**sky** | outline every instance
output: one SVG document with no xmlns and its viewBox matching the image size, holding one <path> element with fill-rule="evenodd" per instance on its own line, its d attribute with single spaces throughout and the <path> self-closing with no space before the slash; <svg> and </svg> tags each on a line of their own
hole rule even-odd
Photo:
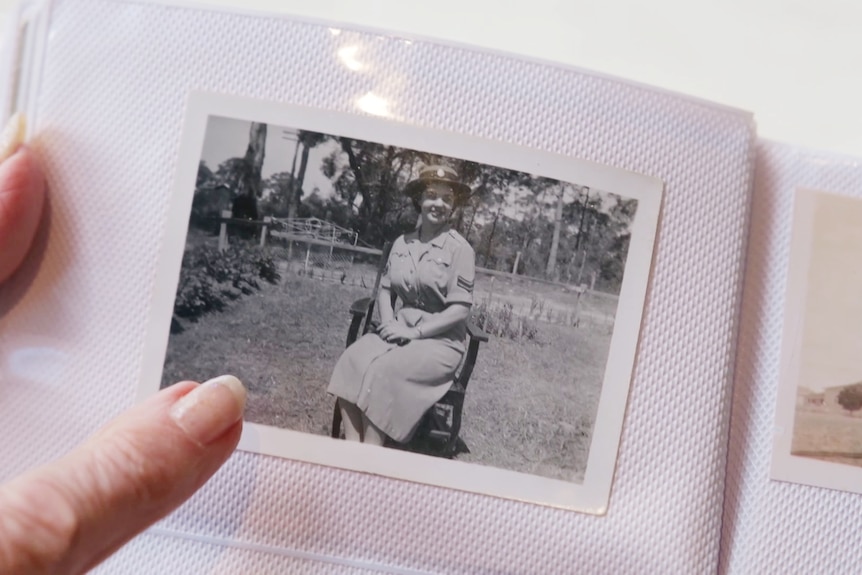
<svg viewBox="0 0 862 575">
<path fill-rule="evenodd" d="M 201 156 L 211 170 L 215 171 L 222 162 L 231 158 L 244 156 L 248 144 L 250 121 L 212 116 L 208 124 Z M 276 173 L 283 172 L 290 172 L 296 148 L 295 130 L 269 125 L 267 131 L 267 136 L 264 161 L 261 175 L 265 179 Z M 335 143 L 328 143 L 312 149 L 309 155 L 309 161 L 303 188 L 310 191 L 317 187 L 324 198 L 333 192 L 331 183 L 320 171 L 321 162 L 335 147 Z M 297 157 L 297 169 L 299 164 Z"/>
<path fill-rule="evenodd" d="M 862 382 L 862 264 L 862 201 L 830 194 L 819 194 L 814 214 L 814 220 L 810 238 L 811 247 L 804 308 L 803 331 L 800 354 L 800 374 L 798 385 L 817 391 L 830 387 Z"/>
</svg>

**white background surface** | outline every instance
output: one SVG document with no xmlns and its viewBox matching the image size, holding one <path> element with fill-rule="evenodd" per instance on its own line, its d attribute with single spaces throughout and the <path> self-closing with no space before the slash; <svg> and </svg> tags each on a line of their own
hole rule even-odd
<svg viewBox="0 0 862 575">
<path fill-rule="evenodd" d="M 753 111 L 761 137 L 862 156 L 862 3 L 855 0 L 658 0 L 650 3 L 637 0 L 581 0 L 576 2 L 557 0 L 437 0 L 423 3 L 394 0 L 211 0 L 211 3 L 282 12 L 313 18 L 332 20 L 506 51 L 594 70 Z M 0 0 L 0 11 L 6 13 L 14 0 Z"/>
</svg>

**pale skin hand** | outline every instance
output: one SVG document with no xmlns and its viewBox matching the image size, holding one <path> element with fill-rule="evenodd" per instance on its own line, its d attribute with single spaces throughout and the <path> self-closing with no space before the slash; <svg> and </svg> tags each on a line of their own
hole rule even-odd
<svg viewBox="0 0 862 575">
<path fill-rule="evenodd" d="M 35 573 L 68 574 L 83 573 L 95 566 L 135 535 L 176 508 L 205 483 L 234 451 L 241 434 L 246 391 L 235 377 L 225 376 L 202 385 L 185 381 L 164 390 L 115 419 L 84 444 L 60 460 L 32 470 L 0 486 L 0 573 L 30 574 Z M 9 280 L 25 259 L 38 227 L 45 195 L 45 179 L 32 151 L 15 144 L 0 152 L 0 283 Z"/>
<path fill-rule="evenodd" d="M 420 338 L 420 332 L 418 327 L 409 327 L 395 319 L 391 304 L 390 290 L 381 286 L 377 303 L 381 318 L 381 324 L 377 332 L 382 339 L 388 342 L 394 342 L 414 340 Z M 421 325 L 421 338 L 432 337 L 444 332 L 456 325 L 467 320 L 470 314 L 470 305 L 455 303 L 446 307 L 443 311 L 425 316 Z"/>
<path fill-rule="evenodd" d="M 471 309 L 465 304 L 456 303 L 448 306 L 442 311 L 435 314 L 427 314 L 421 324 L 421 338 L 433 337 L 448 330 L 454 326 L 467 320 Z M 410 327 L 396 320 L 391 320 L 390 322 L 382 325 L 378 331 L 378 335 L 387 342 L 393 342 L 420 339 L 420 332 L 419 327 Z"/>
<path fill-rule="evenodd" d="M 8 279 L 23 261 L 33 241 L 41 215 L 45 194 L 45 185 L 43 176 L 31 152 L 26 148 L 22 148 L 0 164 L 0 283 Z"/>
</svg>

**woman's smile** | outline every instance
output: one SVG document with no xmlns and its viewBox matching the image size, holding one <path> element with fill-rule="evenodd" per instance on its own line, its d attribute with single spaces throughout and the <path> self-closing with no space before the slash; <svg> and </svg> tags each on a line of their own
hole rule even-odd
<svg viewBox="0 0 862 575">
<path fill-rule="evenodd" d="M 422 195 L 420 207 L 422 216 L 422 221 L 432 226 L 438 226 L 446 223 L 453 210 L 454 204 L 454 194 L 450 186 L 443 184 L 435 183 L 429 185 Z"/>
<path fill-rule="evenodd" d="M 448 210 L 444 208 L 440 207 L 432 207 L 428 209 L 430 215 L 436 218 L 445 218 L 448 214 Z"/>
</svg>

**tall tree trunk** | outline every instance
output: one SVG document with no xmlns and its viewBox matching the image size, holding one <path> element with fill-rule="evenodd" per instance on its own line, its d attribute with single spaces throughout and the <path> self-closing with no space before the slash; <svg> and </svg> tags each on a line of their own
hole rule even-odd
<svg viewBox="0 0 862 575">
<path fill-rule="evenodd" d="M 583 237 L 585 217 L 587 212 L 589 199 L 589 187 L 584 186 L 581 191 L 585 194 L 583 203 L 581 209 L 581 216 L 576 239 L 575 250 L 576 251 L 580 248 Z"/>
<path fill-rule="evenodd" d="M 258 208 L 257 201 L 261 193 L 261 172 L 265 154 L 265 147 L 267 128 L 266 123 L 252 123 L 250 127 L 249 142 L 244 158 L 244 167 L 239 196 L 234 201 L 233 216 L 237 218 L 258 220 Z"/>
<path fill-rule="evenodd" d="M 252 195 L 256 198 L 260 197 L 261 189 L 261 172 L 265 154 L 265 146 L 267 131 L 267 125 L 264 123 L 252 123 L 250 129 L 249 143 L 245 155 L 245 161 L 248 166 L 248 179 L 246 193 Z"/>
<path fill-rule="evenodd" d="M 295 202 L 296 195 L 295 191 L 296 185 L 296 162 L 300 147 L 302 145 L 298 132 L 296 136 L 297 139 L 293 157 L 287 193 L 288 213 L 288 218 L 293 219 L 297 217 L 298 207 L 298 203 Z"/>
<path fill-rule="evenodd" d="M 293 214 L 291 217 L 298 217 L 298 211 L 302 196 L 303 191 L 304 179 L 308 163 L 310 148 L 306 142 L 302 142 L 302 151 L 299 170 L 295 180 L 292 179 L 291 210 Z"/>
<path fill-rule="evenodd" d="M 517 251 L 515 261 L 512 270 L 511 274 L 517 274 L 519 264 L 521 256 L 521 251 Z"/>
<path fill-rule="evenodd" d="M 392 146 L 385 147 L 385 155 L 383 159 L 382 165 L 387 167 L 379 174 L 378 181 L 377 191 L 375 195 L 375 223 L 381 230 L 385 229 L 387 221 L 386 216 L 392 206 L 392 198 L 395 191 L 395 182 L 397 179 L 397 169 L 393 169 L 396 156 L 396 149 Z"/>
<path fill-rule="evenodd" d="M 502 210 L 503 206 L 501 205 L 498 209 L 493 220 L 492 227 L 490 232 L 486 249 L 484 256 L 484 266 L 487 267 L 491 252 L 493 243 L 493 240 L 499 216 Z"/>
<path fill-rule="evenodd" d="M 465 234 L 464 235 L 465 239 L 469 242 L 470 236 L 473 228 L 477 210 L 478 211 L 476 207 L 474 207 L 471 216 L 470 222 Z"/>
<path fill-rule="evenodd" d="M 479 184 L 471 192 L 464 205 L 472 205 L 473 209 L 468 229 L 464 235 L 468 242 L 472 232 L 477 212 L 479 208 L 477 204 L 481 204 L 481 198 L 486 192 L 488 188 L 489 177 L 487 173 L 482 172 Z M 479 201 L 473 202 L 473 198 L 479 198 Z"/>
<path fill-rule="evenodd" d="M 590 240 L 591 231 L 592 225 L 595 221 L 595 217 L 590 218 L 582 217 L 581 220 L 581 226 L 583 234 L 579 228 L 579 242 L 583 242 L 582 249 L 582 257 L 576 281 L 577 285 L 581 285 L 587 257 L 587 246 Z M 588 201 L 585 201 L 585 215 L 588 205 Z M 587 200 L 589 197 L 589 190 L 587 187 Z"/>
<path fill-rule="evenodd" d="M 362 197 L 362 201 L 359 207 L 359 231 L 362 235 L 366 231 L 372 211 L 371 200 L 371 195 L 362 173 L 361 164 L 352 147 L 352 140 L 348 138 L 341 138 L 340 141 L 342 149 L 348 157 L 349 166 L 354 176 L 357 188 Z"/>
<path fill-rule="evenodd" d="M 555 214 L 553 235 L 546 270 L 546 276 L 550 279 L 554 279 L 554 275 L 556 270 L 557 257 L 563 209 L 563 201 L 565 189 L 561 183 L 558 198 Z"/>
<path fill-rule="evenodd" d="M 582 257 L 576 280 L 576 285 L 580 286 L 582 284 L 582 280 L 587 254 L 586 249 L 584 249 L 582 253 Z"/>
</svg>

